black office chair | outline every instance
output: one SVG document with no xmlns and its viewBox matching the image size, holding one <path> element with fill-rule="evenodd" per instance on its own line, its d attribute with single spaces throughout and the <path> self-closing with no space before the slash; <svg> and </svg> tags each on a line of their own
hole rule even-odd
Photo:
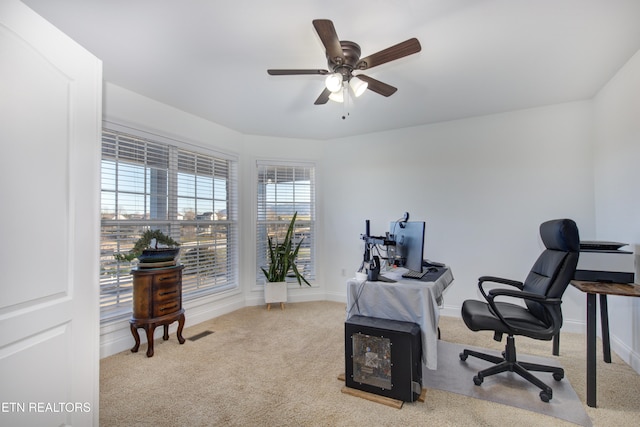
<svg viewBox="0 0 640 427">
<path fill-rule="evenodd" d="M 547 402 L 552 398 L 552 389 L 528 371 L 551 372 L 555 381 L 559 381 L 565 376 L 562 368 L 517 361 L 514 334 L 541 340 L 551 340 L 559 331 L 562 325 L 561 298 L 575 272 L 578 260 L 580 243 L 578 230 L 575 222 L 569 219 L 559 219 L 545 222 L 540 226 L 540 235 L 546 248 L 535 262 L 524 283 L 499 277 L 485 276 L 479 278 L 478 286 L 486 301 L 466 300 L 462 307 L 462 317 L 468 328 L 474 331 L 493 330 L 495 341 L 501 341 L 504 333 L 508 335 L 505 351 L 502 358 L 466 349 L 459 356 L 463 362 L 471 355 L 496 364 L 480 372 L 472 379 L 477 386 L 482 384 L 484 377 L 507 371 L 515 372 L 533 384 L 541 388 L 540 397 L 542 401 Z M 485 291 L 484 282 L 509 285 L 518 289 L 498 288 Z M 524 300 L 525 306 L 503 301 L 497 302 L 498 297 L 513 297 Z"/>
</svg>

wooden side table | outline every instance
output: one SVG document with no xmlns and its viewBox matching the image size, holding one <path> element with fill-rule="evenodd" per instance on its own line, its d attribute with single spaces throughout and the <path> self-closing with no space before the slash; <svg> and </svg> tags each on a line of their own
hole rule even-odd
<svg viewBox="0 0 640 427">
<path fill-rule="evenodd" d="M 168 328 L 171 323 L 178 321 L 177 337 L 180 344 L 185 342 L 182 333 L 185 321 L 184 309 L 182 307 L 182 271 L 185 266 L 180 265 L 163 268 L 139 268 L 132 271 L 133 277 L 133 314 L 130 323 L 131 332 L 135 340 L 135 344 L 131 351 L 135 353 L 139 350 L 140 342 L 138 328 L 145 329 L 148 344 L 147 357 L 152 357 L 154 353 L 154 332 L 156 327 L 162 325 L 164 329 L 163 340 L 169 340 Z"/>
<path fill-rule="evenodd" d="M 596 295 L 600 295 L 600 303 L 602 335 L 604 358 L 605 363 L 611 363 L 611 358 L 609 332 L 607 299 L 607 295 L 627 296 L 634 297 L 640 297 L 640 285 L 636 284 L 600 282 L 591 282 L 574 280 L 570 282 L 574 287 L 587 294 L 587 405 L 591 407 L 596 407 L 596 325 L 597 321 L 596 314 Z"/>
</svg>

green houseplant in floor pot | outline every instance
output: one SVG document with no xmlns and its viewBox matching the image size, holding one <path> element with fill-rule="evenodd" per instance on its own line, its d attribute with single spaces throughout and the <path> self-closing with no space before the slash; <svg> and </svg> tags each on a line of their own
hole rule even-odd
<svg viewBox="0 0 640 427">
<path fill-rule="evenodd" d="M 175 261 L 179 253 L 179 243 L 159 230 L 146 230 L 136 242 L 131 250 L 126 253 L 114 253 L 114 257 L 119 261 L 132 261 L 137 258 L 141 266 L 149 266 L 147 267 L 160 266 L 175 265 Z"/>
<path fill-rule="evenodd" d="M 271 303 L 280 303 L 282 309 L 284 309 L 284 304 L 287 300 L 287 277 L 295 277 L 300 287 L 303 282 L 309 286 L 312 286 L 300 272 L 296 264 L 297 256 L 303 241 L 303 238 L 296 244 L 294 244 L 294 234 L 295 222 L 297 215 L 297 211 L 293 216 L 289 224 L 283 241 L 279 242 L 276 238 L 268 237 L 269 254 L 269 265 L 267 269 L 261 268 L 265 276 L 265 301 L 267 304 L 267 309 L 270 309 Z"/>
</svg>

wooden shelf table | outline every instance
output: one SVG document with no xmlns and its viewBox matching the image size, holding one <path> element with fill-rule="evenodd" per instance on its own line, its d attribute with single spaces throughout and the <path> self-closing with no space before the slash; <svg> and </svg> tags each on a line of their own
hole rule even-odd
<svg viewBox="0 0 640 427">
<path fill-rule="evenodd" d="M 145 329 L 148 344 L 147 351 L 147 357 L 152 357 L 154 353 L 154 331 L 157 326 L 164 326 L 163 340 L 169 340 L 168 328 L 170 324 L 178 321 L 177 338 L 181 345 L 185 342 L 182 333 L 185 321 L 184 309 L 182 307 L 182 271 L 184 266 L 178 265 L 164 268 L 139 268 L 132 271 L 133 277 L 133 315 L 129 322 L 132 334 L 135 340 L 135 344 L 131 351 L 135 353 L 139 350 L 140 342 L 138 328 Z"/>
<path fill-rule="evenodd" d="M 593 282 L 573 280 L 570 284 L 587 294 L 587 405 L 591 407 L 596 407 L 596 325 L 597 321 L 596 314 L 596 295 L 600 295 L 600 307 L 603 350 L 603 358 L 606 363 L 611 363 L 611 357 L 608 316 L 607 295 L 635 297 L 640 297 L 640 284 L 599 282 Z"/>
</svg>

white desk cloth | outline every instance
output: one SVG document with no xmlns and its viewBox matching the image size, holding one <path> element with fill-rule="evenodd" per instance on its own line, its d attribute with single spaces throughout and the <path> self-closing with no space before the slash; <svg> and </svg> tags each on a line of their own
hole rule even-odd
<svg viewBox="0 0 640 427">
<path fill-rule="evenodd" d="M 444 290 L 453 282 L 453 277 L 450 267 L 434 282 L 428 282 L 412 279 L 405 279 L 401 277 L 407 270 L 403 268 L 397 268 L 391 271 L 383 273 L 383 276 L 397 281 L 395 283 L 363 281 L 359 281 L 354 278 L 347 281 L 347 319 L 354 315 L 358 315 L 417 323 L 421 328 L 422 348 L 422 362 L 425 367 L 432 370 L 437 369 L 437 354 L 439 307 L 442 303 Z"/>
</svg>

